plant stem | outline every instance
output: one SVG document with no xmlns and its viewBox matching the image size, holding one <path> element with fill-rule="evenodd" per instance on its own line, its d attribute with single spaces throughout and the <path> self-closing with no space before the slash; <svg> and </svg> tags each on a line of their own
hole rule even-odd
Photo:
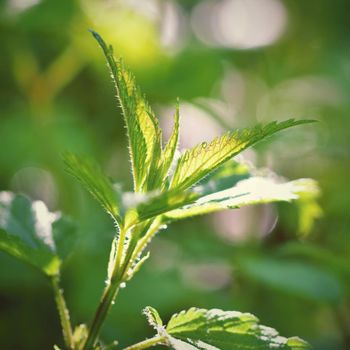
<svg viewBox="0 0 350 350">
<path fill-rule="evenodd" d="M 124 272 L 127 273 L 127 272 L 132 265 L 138 258 L 146 247 L 155 234 L 159 231 L 159 227 L 161 226 L 161 222 L 158 218 L 152 224 L 151 226 L 144 236 L 140 239 L 135 248 L 130 259 L 125 265 L 126 267 Z"/>
<path fill-rule="evenodd" d="M 119 290 L 119 281 L 112 284 L 108 284 L 104 291 L 98 308 L 96 312 L 91 326 L 89 332 L 88 337 L 84 345 L 83 350 L 90 350 L 96 344 L 101 327 L 104 322 L 107 315 Z"/>
<path fill-rule="evenodd" d="M 122 264 L 122 259 L 124 244 L 127 230 L 123 227 L 120 227 L 120 230 L 118 242 L 116 254 L 115 263 L 112 275 L 112 279 L 116 277 L 115 276 L 116 273 L 120 273 L 120 268 Z"/>
<path fill-rule="evenodd" d="M 132 255 L 129 261 L 125 261 L 125 256 L 123 259 L 123 252 L 127 229 L 120 226 L 120 230 L 114 267 L 108 285 L 107 285 L 101 298 L 99 306 L 96 312 L 89 331 L 88 337 L 84 345 L 83 350 L 89 350 L 95 346 L 102 326 L 118 292 L 125 275 L 129 268 L 145 247 L 154 234 L 158 231 L 160 223 L 156 222 L 149 230 L 146 234 L 140 241 Z"/>
<path fill-rule="evenodd" d="M 152 338 L 151 338 L 130 346 L 124 349 L 125 350 L 140 350 L 144 349 L 160 344 L 164 343 L 165 339 L 165 337 L 160 336 L 156 336 Z"/>
<path fill-rule="evenodd" d="M 63 291 L 60 287 L 59 280 L 59 276 L 52 276 L 51 281 L 54 293 L 54 296 L 58 311 L 60 318 L 63 336 L 65 344 L 68 349 L 73 349 L 74 345 L 73 338 L 73 334 L 70 319 L 69 312 L 64 298 Z"/>
<path fill-rule="evenodd" d="M 123 262 L 122 261 L 123 249 L 127 230 L 122 226 L 120 226 L 119 236 L 118 240 L 116 256 L 114 264 L 113 271 L 111 275 L 107 285 L 102 295 L 101 299 L 90 328 L 88 336 L 84 345 L 83 350 L 89 350 L 95 346 L 103 323 L 104 322 L 111 307 L 118 293 L 121 280 L 120 271 L 121 271 Z"/>
<path fill-rule="evenodd" d="M 120 272 L 122 267 L 122 256 L 124 243 L 126 235 L 126 230 L 121 225 L 120 229 L 115 261 L 114 264 L 113 271 L 106 287 L 101 298 L 89 331 L 87 339 L 84 345 L 83 350 L 89 350 L 94 347 L 98 339 L 99 334 L 100 330 L 115 299 L 118 293 L 121 280 Z"/>
</svg>

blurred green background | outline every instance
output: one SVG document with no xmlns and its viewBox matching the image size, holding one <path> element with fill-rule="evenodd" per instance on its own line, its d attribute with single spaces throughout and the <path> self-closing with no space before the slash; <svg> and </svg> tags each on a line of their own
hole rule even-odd
<svg viewBox="0 0 350 350">
<path fill-rule="evenodd" d="M 69 150 L 94 156 L 109 175 L 129 189 L 131 185 L 124 127 L 104 58 L 87 29 L 93 28 L 104 36 L 131 67 L 160 119 L 167 136 L 176 97 L 181 101 L 182 132 L 181 147 L 188 147 L 221 133 L 224 129 L 251 125 L 275 119 L 314 118 L 320 123 L 288 131 L 245 153 L 245 157 L 260 167 L 268 167 L 287 178 L 312 177 L 319 181 L 322 192 L 320 199 L 322 211 L 315 205 L 268 205 L 227 212 L 177 223 L 159 234 L 153 243 L 151 259 L 121 293 L 103 329 L 103 337 L 108 341 L 118 339 L 123 347 L 153 334 L 140 312 L 147 304 L 156 307 L 165 320 L 174 312 L 192 306 L 244 311 L 256 314 L 264 324 L 275 327 L 285 336 L 297 335 L 309 341 L 315 349 L 350 349 L 350 212 L 350 188 L 349 183 L 350 161 L 350 6 L 347 0 L 296 1 L 292 0 L 119 0 L 0 0 L 0 76 L 0 189 L 24 192 L 36 199 L 44 200 L 52 210 L 61 209 L 79 221 L 80 237 L 74 253 L 63 268 L 63 284 L 74 324 L 91 320 L 106 278 L 105 268 L 114 228 L 109 219 L 75 181 L 64 173 L 60 153 Z M 49 284 L 39 273 L 1 252 L 0 260 L 0 348 L 8 350 L 51 349 L 53 343 L 62 344 L 58 319 Z"/>
</svg>

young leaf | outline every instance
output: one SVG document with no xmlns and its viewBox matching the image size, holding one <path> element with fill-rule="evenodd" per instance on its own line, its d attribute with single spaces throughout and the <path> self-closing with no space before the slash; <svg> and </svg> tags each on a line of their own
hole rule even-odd
<svg viewBox="0 0 350 350">
<path fill-rule="evenodd" d="M 67 246 L 63 243 L 65 240 L 69 241 L 72 249 L 72 240 L 75 235 L 75 228 L 72 223 L 58 214 L 49 212 L 44 203 L 40 201 L 31 202 L 27 197 L 7 192 L 0 192 L 0 250 L 1 250 L 21 260 L 33 265 L 46 274 L 52 276 L 58 274 L 61 263 L 68 252 Z"/>
<path fill-rule="evenodd" d="M 216 138 L 208 144 L 204 142 L 185 152 L 179 159 L 170 185 L 170 189 L 185 190 L 193 185 L 231 158 L 249 147 L 281 130 L 298 125 L 313 122 L 308 120 L 295 120 L 291 119 L 280 123 L 274 122 L 268 124 L 264 126 L 259 125 L 253 128 L 248 128 L 231 132 Z"/>
<path fill-rule="evenodd" d="M 147 191 L 147 179 L 155 172 L 161 153 L 161 131 L 154 113 L 144 97 L 136 83 L 133 75 L 125 66 L 121 58 L 115 60 L 112 47 L 107 45 L 98 33 L 92 31 L 93 35 L 101 47 L 107 60 L 117 92 L 118 97 L 122 110 L 126 124 L 129 141 L 129 146 L 134 182 L 134 188 L 136 192 Z"/>
<path fill-rule="evenodd" d="M 146 315 L 148 323 L 156 330 L 163 326 L 163 322 L 157 310 L 152 307 L 148 306 L 143 311 L 144 314 Z"/>
<path fill-rule="evenodd" d="M 163 217 L 167 220 L 171 220 L 182 219 L 188 217 L 210 213 L 226 209 L 232 209 L 254 204 L 284 201 L 289 201 L 298 199 L 300 194 L 305 192 L 312 191 L 315 185 L 314 181 L 310 179 L 301 179 L 284 183 L 277 183 L 273 178 L 256 177 L 252 177 L 238 182 L 231 188 L 201 197 L 191 204 L 182 208 L 167 212 Z"/>
<path fill-rule="evenodd" d="M 112 217 L 117 223 L 121 223 L 120 212 L 120 203 L 119 194 L 110 181 L 103 173 L 99 166 L 98 166 L 91 160 L 80 157 L 68 152 L 63 154 L 63 159 L 65 163 L 67 172 L 78 180 L 94 197 L 101 205 Z"/>
<path fill-rule="evenodd" d="M 179 104 L 177 101 L 176 109 L 174 117 L 174 125 L 172 133 L 162 153 L 159 163 L 158 170 L 155 174 L 156 182 L 154 186 L 150 187 L 150 189 L 155 189 L 161 187 L 164 189 L 166 185 L 166 179 L 174 159 L 175 153 L 178 145 L 179 135 Z"/>
<path fill-rule="evenodd" d="M 86 325 L 85 324 L 81 324 L 77 326 L 76 326 L 74 330 L 73 337 L 74 344 L 76 345 L 77 349 L 80 349 L 81 347 L 84 343 L 85 342 L 88 335 L 88 329 Z"/>
<path fill-rule="evenodd" d="M 303 350 L 310 349 L 309 345 L 301 339 L 295 337 L 291 338 L 286 338 L 279 335 L 277 331 L 271 328 L 260 325 L 258 319 L 252 314 L 233 311 L 223 311 L 219 309 L 213 309 L 209 310 L 203 309 L 192 308 L 172 316 L 165 329 L 161 327 L 157 328 L 159 335 L 167 340 L 168 345 L 175 350 L 230 350 L 234 349 L 267 350 L 271 349 L 288 350 Z"/>
</svg>

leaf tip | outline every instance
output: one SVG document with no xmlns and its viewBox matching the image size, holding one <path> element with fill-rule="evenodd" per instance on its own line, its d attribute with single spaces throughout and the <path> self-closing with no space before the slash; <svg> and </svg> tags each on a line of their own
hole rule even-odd
<svg viewBox="0 0 350 350">
<path fill-rule="evenodd" d="M 101 36 L 100 34 L 93 30 L 94 29 L 89 28 L 88 30 L 92 35 L 104 51 L 108 51 L 108 48 L 105 42 Z"/>
<path fill-rule="evenodd" d="M 158 328 L 163 326 L 163 322 L 157 310 L 150 306 L 148 306 L 143 309 L 143 313 L 146 317 L 148 322 L 151 326 L 157 330 Z"/>
</svg>

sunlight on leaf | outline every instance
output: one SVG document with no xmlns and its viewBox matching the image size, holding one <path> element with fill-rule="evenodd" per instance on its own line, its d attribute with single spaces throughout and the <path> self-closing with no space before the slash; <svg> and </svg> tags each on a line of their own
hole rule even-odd
<svg viewBox="0 0 350 350">
<path fill-rule="evenodd" d="M 304 192 L 308 192 L 309 188 L 313 189 L 314 181 L 310 179 L 301 179 L 284 183 L 278 183 L 274 178 L 252 177 L 238 182 L 231 188 L 201 197 L 191 204 L 182 208 L 171 211 L 165 214 L 165 218 L 169 220 L 181 219 L 187 217 L 206 214 L 225 209 L 231 209 L 254 204 L 295 200 L 299 198 L 299 193 Z"/>
<path fill-rule="evenodd" d="M 148 197 L 134 208 L 131 208 L 127 211 L 125 221 L 127 227 L 131 225 L 157 216 L 165 213 L 174 209 L 179 208 L 193 202 L 198 198 L 198 194 L 193 192 L 175 192 L 167 191 L 162 193 L 154 195 Z"/>
<path fill-rule="evenodd" d="M 62 261 L 73 247 L 76 232 L 75 227 L 71 221 L 63 217 L 58 213 L 50 213 L 44 203 L 40 201 L 31 202 L 27 197 L 7 192 L 0 192 L 0 249 L 5 252 L 36 267 L 48 275 L 57 275 Z"/>
<path fill-rule="evenodd" d="M 107 60 L 117 92 L 118 97 L 122 110 L 126 124 L 129 142 L 129 148 L 134 180 L 134 188 L 136 192 L 147 191 L 147 178 L 156 169 L 161 153 L 161 130 L 157 119 L 154 113 L 136 84 L 134 76 L 126 67 L 121 57 L 115 60 L 112 47 L 107 45 L 98 33 L 91 31 L 93 35 L 101 47 Z"/>
<path fill-rule="evenodd" d="M 143 311 L 144 314 L 146 315 L 148 323 L 156 330 L 163 326 L 163 322 L 161 319 L 159 314 L 157 310 L 152 307 L 148 306 Z"/>
<path fill-rule="evenodd" d="M 160 187 L 164 188 L 168 185 L 166 180 L 170 169 L 173 162 L 179 139 L 179 103 L 177 103 L 176 109 L 174 117 L 174 125 L 172 133 L 161 155 L 159 162 L 158 168 L 154 172 L 149 174 L 150 180 L 148 181 L 155 183 L 147 187 L 150 189 L 155 189 Z"/>
<path fill-rule="evenodd" d="M 190 187 L 231 158 L 249 147 L 281 130 L 298 125 L 313 122 L 308 120 L 295 120 L 291 119 L 280 123 L 274 122 L 268 124 L 264 126 L 259 125 L 253 128 L 249 128 L 235 131 L 216 138 L 209 143 L 204 142 L 189 150 L 185 151 L 179 159 L 171 182 L 170 189 L 184 190 Z"/>
<path fill-rule="evenodd" d="M 272 349 L 295 350 L 310 349 L 309 345 L 305 342 L 297 337 L 287 338 L 280 336 L 276 330 L 272 328 L 260 325 L 258 319 L 252 314 L 235 311 L 225 311 L 218 309 L 213 309 L 209 310 L 203 309 L 192 308 L 172 316 L 165 329 L 162 327 L 156 327 L 159 335 L 166 338 L 169 346 L 175 350 L 229 350 L 236 349 L 267 350 Z"/>
</svg>

